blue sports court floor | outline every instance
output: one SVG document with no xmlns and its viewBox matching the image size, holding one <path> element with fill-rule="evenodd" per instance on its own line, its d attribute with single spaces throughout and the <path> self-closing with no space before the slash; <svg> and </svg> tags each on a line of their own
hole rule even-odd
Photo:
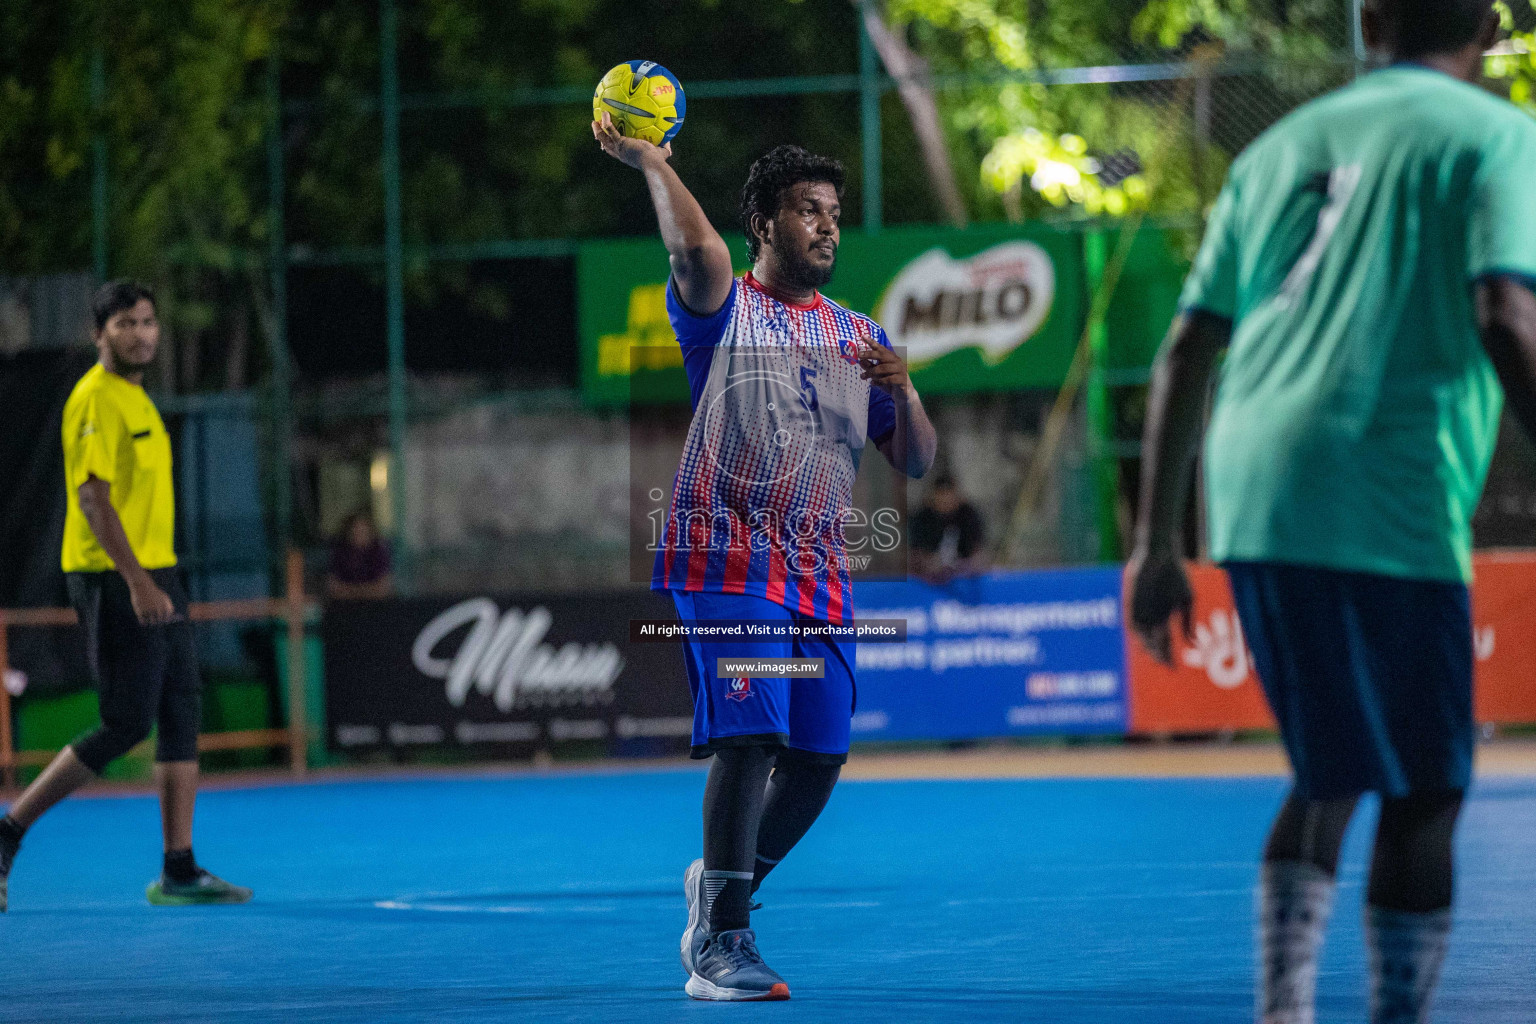
<svg viewBox="0 0 1536 1024">
<path fill-rule="evenodd" d="M 141 894 L 158 863 L 158 808 L 150 797 L 79 798 L 63 805 L 29 834 L 11 881 L 11 912 L 0 919 L 0 1020 L 52 1022 L 708 1021 L 901 1022 L 1240 1022 L 1251 1019 L 1251 890 L 1263 831 L 1283 792 L 1278 779 L 845 782 L 818 827 L 763 889 L 767 906 L 754 917 L 763 951 L 795 991 L 790 1003 L 724 1006 L 687 1001 L 675 950 L 683 922 L 680 875 L 698 845 L 701 772 L 681 769 L 630 773 L 352 781 L 207 792 L 200 803 L 198 859 L 258 891 L 248 907 L 152 909 Z M 1496 1024 L 1536 1020 L 1536 779 L 1481 780 L 1460 834 L 1461 902 L 1436 1020 Z M 1355 824 L 1341 873 L 1341 903 L 1322 968 L 1320 1021 L 1363 1021 L 1363 972 L 1358 919 L 1370 811 Z"/>
</svg>

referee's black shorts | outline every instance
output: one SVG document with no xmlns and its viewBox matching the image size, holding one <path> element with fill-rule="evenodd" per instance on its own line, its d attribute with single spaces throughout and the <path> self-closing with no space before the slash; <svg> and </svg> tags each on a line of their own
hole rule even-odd
<svg viewBox="0 0 1536 1024">
<path fill-rule="evenodd" d="M 71 744 L 77 757 L 96 773 L 147 737 L 158 723 L 157 762 L 195 761 L 201 717 L 201 685 L 192 627 L 187 617 L 187 597 L 177 568 L 149 570 L 152 580 L 170 597 L 180 619 L 166 624 L 144 627 L 137 621 L 126 582 L 116 571 L 66 573 L 66 582 L 71 603 L 77 612 L 84 636 L 88 664 L 98 691 L 102 725 Z"/>
</svg>

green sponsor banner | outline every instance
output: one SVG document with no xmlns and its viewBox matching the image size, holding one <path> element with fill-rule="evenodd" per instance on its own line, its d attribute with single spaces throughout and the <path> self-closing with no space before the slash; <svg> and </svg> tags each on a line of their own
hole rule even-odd
<svg viewBox="0 0 1536 1024">
<path fill-rule="evenodd" d="M 1184 253 L 1186 244 L 1185 231 L 1144 226 L 1133 241 L 1105 315 L 1107 336 L 1106 369 L 1149 368 L 1177 310 L 1178 300 L 1190 264 Z M 1118 245 L 1118 233 L 1111 229 L 1107 235 L 1107 248 L 1112 253 Z"/>
<path fill-rule="evenodd" d="M 829 298 L 877 320 L 910 362 L 916 386 L 924 393 L 955 393 L 1056 387 L 1064 379 L 1087 314 L 1080 233 L 1033 224 L 984 226 L 967 229 L 893 228 L 872 238 L 852 229 L 843 233 L 835 278 L 824 291 Z M 578 256 L 579 325 L 582 349 L 582 386 L 586 401 L 597 406 L 688 401 L 680 352 L 666 314 L 667 255 L 658 238 L 584 244 Z M 1161 258 L 1166 248 L 1160 239 L 1138 240 L 1137 267 L 1173 284 L 1142 289 L 1132 307 L 1110 313 L 1135 338 L 1125 348 L 1138 356 L 1157 345 L 1138 336 L 1150 329 L 1155 339 L 1167 328 L 1162 299 L 1175 293 L 1184 269 Z M 1140 275 L 1121 284 L 1137 287 Z"/>
</svg>

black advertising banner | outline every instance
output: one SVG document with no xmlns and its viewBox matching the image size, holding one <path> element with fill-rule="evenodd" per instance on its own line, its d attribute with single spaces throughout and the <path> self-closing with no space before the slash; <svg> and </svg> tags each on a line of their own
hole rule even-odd
<svg viewBox="0 0 1536 1024">
<path fill-rule="evenodd" d="M 6 428 L 0 431 L 0 494 L 0 608 L 61 606 L 67 603 L 59 555 L 65 515 L 66 493 L 60 431 L 62 409 L 74 385 L 97 359 L 94 348 L 76 346 L 62 349 L 28 349 L 12 355 L 0 355 L 0 407 L 6 412 Z M 16 692 L 54 696 L 88 686 L 90 678 L 79 633 L 75 627 L 12 627 L 8 633 L 10 674 L 6 682 Z"/>
<path fill-rule="evenodd" d="M 675 619 L 671 600 L 645 591 L 574 596 L 472 596 L 330 603 L 323 619 L 328 736 L 332 748 L 341 752 L 383 748 L 399 751 L 417 747 L 460 746 L 517 757 L 565 741 L 601 741 L 617 756 L 686 752 L 693 710 L 678 645 L 629 643 L 631 619 Z"/>
</svg>

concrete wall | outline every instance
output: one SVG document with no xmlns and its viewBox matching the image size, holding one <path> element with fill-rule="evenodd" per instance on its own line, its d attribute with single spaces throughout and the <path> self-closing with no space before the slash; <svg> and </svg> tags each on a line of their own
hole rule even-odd
<svg viewBox="0 0 1536 1024">
<path fill-rule="evenodd" d="M 633 424 L 622 416 L 578 412 L 522 412 L 499 405 L 468 408 L 411 429 L 406 460 L 407 539 L 417 553 L 418 588 L 430 592 L 465 590 L 561 590 L 643 584 L 650 560 L 642 552 L 632 573 L 629 558 L 629 503 L 646 508 L 655 489 L 669 491 L 689 419 L 685 409 L 638 414 Z M 990 544 L 996 542 L 1008 520 L 1030 460 L 1034 457 L 1049 396 L 1008 395 L 931 401 L 931 412 L 941 439 L 941 460 L 984 515 Z M 1019 565 L 1050 565 L 1089 559 L 1096 547 L 1082 466 L 1082 432 L 1075 419 L 1055 460 L 1058 470 L 1023 535 Z M 860 475 L 859 500 L 867 506 L 903 500 L 900 482 L 871 447 Z M 919 482 L 907 486 L 905 500 L 912 511 L 919 506 L 927 485 Z"/>
</svg>

